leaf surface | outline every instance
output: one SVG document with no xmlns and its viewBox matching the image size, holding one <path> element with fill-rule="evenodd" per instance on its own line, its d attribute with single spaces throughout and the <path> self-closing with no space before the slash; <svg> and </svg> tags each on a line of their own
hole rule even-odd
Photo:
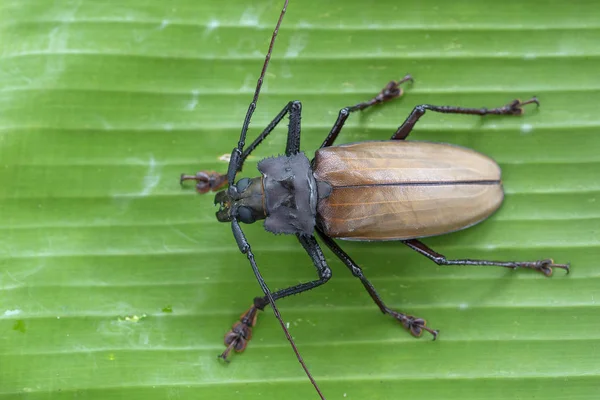
<svg viewBox="0 0 600 400">
<path fill-rule="evenodd" d="M 110 398 L 143 399 L 276 399 L 317 398 L 271 312 L 262 313 L 247 351 L 224 366 L 215 358 L 223 349 L 222 336 L 260 291 L 245 257 L 239 253 L 229 227 L 214 220 L 213 195 L 197 196 L 190 187 L 179 188 L 179 173 L 228 169 L 224 159 L 235 145 L 282 2 L 207 1 L 178 0 L 169 2 L 6 0 L 0 8 L 0 399 Z M 497 107 L 517 98 L 540 97 L 541 108 L 528 107 L 523 117 L 484 117 L 426 114 L 410 138 L 469 146 L 496 159 L 502 167 L 506 198 L 501 210 L 484 223 L 455 234 L 428 239 L 425 243 L 449 257 L 531 260 L 550 257 L 573 265 L 569 277 L 558 270 L 550 280 L 533 272 L 471 267 L 439 267 L 399 243 L 340 243 L 359 264 L 390 307 L 419 316 L 441 332 L 438 342 L 412 338 L 392 319 L 382 316 L 361 285 L 330 252 L 325 251 L 335 277 L 322 288 L 281 301 L 280 309 L 306 361 L 328 399 L 597 399 L 600 376 L 600 307 L 596 303 L 600 281 L 597 261 L 600 257 L 600 145 L 598 105 L 600 101 L 600 3 L 552 1 L 457 1 L 379 2 L 306 0 L 289 5 L 248 137 L 256 136 L 290 99 L 303 101 L 302 146 L 310 156 L 326 135 L 341 108 L 371 98 L 389 81 L 411 73 L 416 81 L 399 100 L 350 117 L 338 143 L 388 138 L 416 104 Z M 272 290 L 314 279 L 312 264 L 293 237 L 270 235 L 259 225 L 244 228 Z M 258 159 L 285 151 L 285 123 L 252 155 L 241 176 L 254 176 Z"/>
</svg>

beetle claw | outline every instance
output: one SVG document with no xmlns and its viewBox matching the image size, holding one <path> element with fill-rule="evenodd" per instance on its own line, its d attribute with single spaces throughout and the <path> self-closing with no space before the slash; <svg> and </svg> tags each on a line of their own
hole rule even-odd
<svg viewBox="0 0 600 400">
<path fill-rule="evenodd" d="M 536 96 L 534 96 L 528 100 L 524 101 L 522 101 L 518 99 L 516 99 L 506 105 L 504 108 L 508 110 L 513 115 L 520 115 L 524 114 L 524 110 L 522 107 L 528 104 L 535 104 L 538 108 L 540 104 Z"/>
<path fill-rule="evenodd" d="M 389 313 L 391 315 L 401 323 L 414 337 L 421 337 L 424 330 L 432 334 L 434 340 L 438 337 L 439 331 L 427 327 L 424 319 L 416 317 L 395 312 L 390 310 Z"/>
<path fill-rule="evenodd" d="M 548 277 L 552 276 L 553 272 L 553 268 L 560 268 L 565 270 L 568 275 L 570 271 L 570 264 L 554 264 L 554 261 L 551 259 L 538 260 L 540 261 L 535 262 L 533 268 L 538 271 L 539 271 Z"/>
<path fill-rule="evenodd" d="M 232 350 L 236 352 L 243 352 L 247 346 L 248 343 L 252 337 L 252 329 L 256 323 L 258 308 L 253 304 L 248 310 L 241 315 L 239 320 L 233 324 L 232 329 L 225 334 L 224 339 L 224 343 L 227 348 L 217 357 L 228 363 L 231 361 L 227 358 Z"/>
<path fill-rule="evenodd" d="M 195 175 L 191 175 L 181 174 L 180 180 L 180 184 L 187 180 L 192 180 L 196 181 L 196 189 L 198 193 L 203 194 L 207 193 L 211 191 L 217 191 L 221 189 L 228 183 L 226 175 L 218 173 L 214 171 L 200 171 Z"/>
<path fill-rule="evenodd" d="M 398 97 L 402 95 L 403 91 L 400 85 L 408 81 L 412 82 L 413 84 L 414 80 L 410 74 L 408 74 L 399 81 L 390 81 L 382 90 L 376 97 L 376 101 L 380 103 L 388 101 Z"/>
</svg>

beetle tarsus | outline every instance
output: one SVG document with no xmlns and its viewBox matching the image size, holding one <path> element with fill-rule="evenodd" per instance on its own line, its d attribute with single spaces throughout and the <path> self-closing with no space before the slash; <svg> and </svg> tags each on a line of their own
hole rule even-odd
<svg viewBox="0 0 600 400">
<path fill-rule="evenodd" d="M 196 183 L 196 189 L 198 193 L 203 194 L 207 193 L 211 191 L 217 191 L 221 189 L 227 185 L 228 181 L 226 175 L 218 173 L 214 171 L 200 171 L 195 175 L 191 175 L 181 174 L 180 180 L 180 184 L 187 180 L 194 180 Z"/>
<path fill-rule="evenodd" d="M 523 268 L 530 269 L 540 272 L 547 277 L 551 277 L 553 274 L 553 268 L 557 268 L 564 269 L 568 275 L 570 271 L 570 264 L 554 264 L 554 261 L 551 259 L 545 259 L 532 262 L 515 262 L 507 266 L 513 269 Z"/>
<path fill-rule="evenodd" d="M 509 110 L 508 113 L 514 115 L 520 115 L 524 114 L 523 106 L 530 104 L 535 104 L 538 108 L 540 105 L 539 101 L 536 96 L 535 96 L 530 99 L 522 102 L 520 99 L 516 99 L 504 106 L 503 109 Z"/>
<path fill-rule="evenodd" d="M 375 98 L 378 103 L 380 103 L 391 100 L 395 98 L 400 97 L 403 93 L 403 89 L 399 86 L 404 83 L 409 81 L 414 84 L 414 80 L 410 74 L 407 74 L 405 77 L 398 81 L 390 81 Z"/>
<path fill-rule="evenodd" d="M 418 337 L 422 336 L 423 331 L 426 331 L 433 335 L 433 340 L 437 339 L 438 331 L 427 327 L 424 319 L 411 316 L 407 316 L 401 321 L 403 325 L 413 336 Z"/>
<path fill-rule="evenodd" d="M 402 96 L 404 90 L 399 86 L 402 84 L 409 81 L 413 84 L 414 80 L 410 74 L 408 74 L 398 81 L 391 81 L 373 98 L 371 100 L 359 103 L 351 107 L 348 107 L 348 111 L 353 112 L 351 111 L 363 110 L 373 105 L 378 104 L 395 99 L 396 98 Z"/>
<path fill-rule="evenodd" d="M 553 272 L 553 268 L 560 268 L 565 270 L 568 275 L 570 271 L 570 264 L 554 264 L 554 261 L 551 259 L 540 260 L 535 262 L 530 266 L 525 267 L 531 268 L 538 271 L 542 273 L 548 277 L 552 276 Z"/>
<path fill-rule="evenodd" d="M 422 336 L 423 331 L 426 331 L 433 335 L 433 340 L 437 340 L 436 339 L 439 333 L 439 331 L 430 328 L 426 326 L 426 320 L 416 317 L 399 313 L 395 311 L 389 309 L 385 311 L 400 322 L 414 337 L 418 337 Z"/>
<path fill-rule="evenodd" d="M 227 347 L 225 351 L 218 356 L 219 357 L 229 364 L 230 361 L 228 357 L 232 349 L 236 352 L 243 352 L 252 336 L 252 329 L 256 324 L 258 308 L 253 304 L 248 310 L 241 315 L 239 321 L 234 323 L 231 330 L 224 335 L 224 343 Z"/>
</svg>

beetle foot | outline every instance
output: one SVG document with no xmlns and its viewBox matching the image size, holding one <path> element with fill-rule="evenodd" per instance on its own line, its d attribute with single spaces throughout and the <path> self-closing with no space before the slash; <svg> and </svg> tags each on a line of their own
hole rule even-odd
<svg viewBox="0 0 600 400">
<path fill-rule="evenodd" d="M 207 193 L 211 191 L 217 191 L 221 189 L 228 183 L 226 175 L 218 173 L 214 171 L 201 171 L 194 175 L 190 175 L 182 174 L 180 178 L 180 184 L 187 180 L 192 180 L 196 181 L 196 189 L 198 193 L 203 194 Z"/>
<path fill-rule="evenodd" d="M 515 115 L 521 115 L 524 113 L 523 106 L 529 104 L 535 104 L 539 107 L 540 104 L 538 99 L 535 96 L 530 99 L 526 101 L 522 102 L 521 100 L 517 99 L 516 99 L 509 103 L 505 106 L 503 108 L 509 112 L 506 113 L 510 114 Z"/>
<path fill-rule="evenodd" d="M 565 270 L 567 274 L 570 272 L 570 263 L 564 264 L 554 264 L 554 261 L 551 259 L 540 260 L 532 263 L 527 263 L 530 264 L 525 267 L 531 268 L 542 273 L 549 278 L 553 273 L 553 268 L 560 268 Z"/>
<path fill-rule="evenodd" d="M 415 81 L 409 73 L 405 77 L 398 81 L 390 81 L 374 99 L 378 103 L 380 103 L 391 100 L 395 98 L 399 97 L 403 94 L 403 90 L 400 85 L 408 81 L 412 83 Z"/>
<path fill-rule="evenodd" d="M 256 324 L 258 308 L 253 304 L 249 309 L 240 316 L 240 320 L 233 324 L 232 329 L 224 335 L 224 343 L 227 347 L 223 353 L 217 356 L 226 362 L 229 363 L 228 357 L 232 349 L 236 352 L 243 352 L 252 336 L 252 329 Z"/>
<path fill-rule="evenodd" d="M 424 319 L 396 312 L 392 310 L 388 310 L 388 313 L 396 319 L 415 337 L 420 337 L 424 330 L 432 334 L 434 340 L 438 337 L 439 331 L 427 327 Z"/>
</svg>

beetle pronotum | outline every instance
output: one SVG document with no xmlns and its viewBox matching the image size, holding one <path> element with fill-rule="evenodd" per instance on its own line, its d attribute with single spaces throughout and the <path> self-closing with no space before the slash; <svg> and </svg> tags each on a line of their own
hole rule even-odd
<svg viewBox="0 0 600 400">
<path fill-rule="evenodd" d="M 232 151 L 227 174 L 220 174 L 213 171 L 181 176 L 181 182 L 194 179 L 198 193 L 205 193 L 227 187 L 216 194 L 215 201 L 220 207 L 216 214 L 218 221 L 231 223 L 234 236 L 241 252 L 247 256 L 265 296 L 255 298 L 253 304 L 225 336 L 226 350 L 219 356 L 226 360 L 232 349 L 241 353 L 246 347 L 256 322 L 258 310 L 271 306 L 306 373 L 322 398 L 322 393 L 306 367 L 275 305 L 275 300 L 310 290 L 327 282 L 332 274 L 315 236 L 315 232 L 325 244 L 361 282 L 381 311 L 395 318 L 415 337 L 426 331 L 436 337 L 439 332 L 426 326 L 425 320 L 393 310 L 387 307 L 361 269 L 333 239 L 368 241 L 398 240 L 440 265 L 468 265 L 534 269 L 550 277 L 553 268 L 569 269 L 569 264 L 556 264 L 550 259 L 529 262 L 462 259 L 450 260 L 426 246 L 418 238 L 439 235 L 467 228 L 487 218 L 500 207 L 503 197 L 500 167 L 493 160 L 472 150 L 442 143 L 405 141 L 415 125 L 427 111 L 451 114 L 490 115 L 521 115 L 525 105 L 539 102 L 535 97 L 525 101 L 515 100 L 502 107 L 489 109 L 448 106 L 418 105 L 387 141 L 372 141 L 333 146 L 348 117 L 352 113 L 402 96 L 401 84 L 413 80 L 409 74 L 399 81 L 391 81 L 371 100 L 341 109 L 336 121 L 311 162 L 300 150 L 300 127 L 301 105 L 299 101 L 290 101 L 249 146 L 245 146 L 246 135 L 257 101 L 276 37 L 288 4 L 286 0 L 273 34 L 253 98 L 246 115 L 238 144 Z M 320 278 L 271 293 L 259 271 L 253 254 L 239 223 L 251 223 L 262 219 L 266 230 L 275 233 L 294 234 L 311 258 Z M 264 159 L 258 163 L 259 178 L 244 178 L 235 183 L 236 174 L 241 171 L 245 160 L 287 114 L 289 117 L 287 145 L 283 156 Z"/>
</svg>

